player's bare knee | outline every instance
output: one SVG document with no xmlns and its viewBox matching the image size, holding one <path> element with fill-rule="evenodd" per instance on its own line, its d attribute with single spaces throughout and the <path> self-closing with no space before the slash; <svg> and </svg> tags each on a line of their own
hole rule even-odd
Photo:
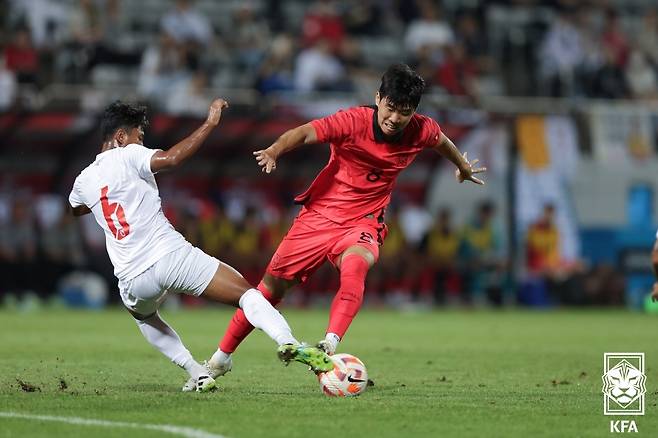
<svg viewBox="0 0 658 438">
<path fill-rule="evenodd" d="M 264 275 L 263 282 L 268 289 L 271 293 L 274 298 L 278 299 L 282 299 L 287 291 L 294 285 L 297 283 L 295 280 L 288 280 L 280 278 L 275 277 L 269 274 Z"/>
</svg>

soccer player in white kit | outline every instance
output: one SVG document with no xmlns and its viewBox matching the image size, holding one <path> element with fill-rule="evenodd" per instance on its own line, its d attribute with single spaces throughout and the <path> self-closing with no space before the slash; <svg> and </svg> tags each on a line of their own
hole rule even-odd
<svg viewBox="0 0 658 438">
<path fill-rule="evenodd" d="M 185 293 L 240 307 L 251 324 L 267 333 L 279 346 L 279 358 L 286 363 L 294 360 L 307 364 L 315 372 L 328 371 L 334 367 L 327 355 L 319 349 L 302 345 L 296 340 L 282 315 L 234 269 L 190 244 L 176 231 L 163 214 L 155 174 L 178 166 L 197 151 L 210 132 L 218 125 L 222 112 L 228 105 L 224 99 L 216 99 L 211 104 L 206 121 L 189 136 L 166 151 L 143 147 L 144 130 L 148 125 L 145 108 L 117 101 L 106 108 L 101 121 L 102 148 L 96 159 L 77 176 L 68 200 L 75 216 L 92 213 L 105 233 L 107 251 L 114 268 L 122 301 L 135 320 L 145 339 L 172 361 L 187 371 L 190 377 L 182 390 L 206 392 L 217 388 L 214 378 L 230 370 L 230 364 L 216 360 L 219 350 L 204 366 L 198 363 L 183 344 L 177 333 L 159 316 L 158 309 L 168 293 Z"/>
</svg>

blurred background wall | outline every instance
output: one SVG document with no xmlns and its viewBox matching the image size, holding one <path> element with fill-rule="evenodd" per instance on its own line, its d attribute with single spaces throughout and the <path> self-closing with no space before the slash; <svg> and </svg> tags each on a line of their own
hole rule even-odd
<svg viewBox="0 0 658 438">
<path fill-rule="evenodd" d="M 328 160 L 328 146 L 308 146 L 283 157 L 275 174 L 262 176 L 250 152 L 267 147 L 285 130 L 348 106 L 372 104 L 382 72 L 393 62 L 409 62 L 429 85 L 418 112 L 433 116 L 458 146 L 488 167 L 485 188 L 455 183 L 452 166 L 431 153 L 424 153 L 402 174 L 386 219 L 391 230 L 378 265 L 369 273 L 367 303 L 374 306 L 519 305 L 535 306 L 598 305 L 641 307 L 652 283 L 649 254 L 656 227 L 658 96 L 658 8 L 653 0 L 544 1 L 424 0 L 225 0 L 0 0 L 0 293 L 7 306 L 30 306 L 47 300 L 91 307 L 119 301 L 102 233 L 90 216 L 77 221 L 67 214 L 66 200 L 74 177 L 100 152 L 99 113 L 111 100 L 122 99 L 147 103 L 152 114 L 145 145 L 166 149 L 188 134 L 203 120 L 212 97 L 225 96 L 232 105 L 198 155 L 176 173 L 158 176 L 165 214 L 192 243 L 236 267 L 255 283 L 297 211 L 291 200 Z M 326 266 L 289 297 L 290 304 L 303 306 L 330 300 L 337 287 L 336 273 Z"/>
</svg>

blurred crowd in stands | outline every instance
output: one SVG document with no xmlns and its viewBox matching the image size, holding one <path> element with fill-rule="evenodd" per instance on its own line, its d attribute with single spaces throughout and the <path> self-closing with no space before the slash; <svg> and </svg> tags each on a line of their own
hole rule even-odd
<svg viewBox="0 0 658 438">
<path fill-rule="evenodd" d="M 409 200 L 393 202 L 386 215 L 389 232 L 382 248 L 379 263 L 370 271 L 367 282 L 366 302 L 375 306 L 495 306 L 517 303 L 533 306 L 576 305 L 623 305 L 624 281 L 622 276 L 606 266 L 588 267 L 581 264 L 564 265 L 559 256 L 559 233 L 552 219 L 552 206 L 548 205 L 543 216 L 529 229 L 521 245 L 526 261 L 524 268 L 513 272 L 508 246 L 501 229 L 495 205 L 485 201 L 476 207 L 471 218 L 460 225 L 454 223 L 450 209 L 442 208 L 435 217 L 418 203 Z M 33 294 L 45 299 L 64 294 L 73 286 L 85 289 L 101 287 L 112 301 L 117 301 L 116 283 L 104 244 L 104 236 L 90 214 L 79 220 L 65 211 L 65 202 L 60 195 L 43 194 L 38 196 L 3 196 L 0 200 L 0 273 L 3 279 L 0 295 L 16 297 Z M 165 194 L 162 207 L 172 223 L 190 242 L 235 267 L 253 284 L 258 283 L 270 258 L 298 210 L 297 206 L 283 205 L 248 187 L 238 185 L 223 191 L 216 197 L 192 196 L 183 192 Z M 334 268 L 327 263 L 303 285 L 294 290 L 287 300 L 289 305 L 306 306 L 330 300 L 338 287 L 338 276 Z M 194 304 L 199 300 L 185 297 L 187 304 Z"/>
<path fill-rule="evenodd" d="M 221 0 L 0 0 L 0 112 L 27 109 L 48 109 L 59 85 L 75 103 L 64 110 L 97 109 L 119 92 L 150 104 L 152 112 L 204 117 L 211 98 L 226 91 L 245 90 L 257 98 L 251 105 L 261 105 L 260 97 L 285 100 L 318 92 L 374 94 L 384 69 L 393 62 L 407 62 L 423 75 L 432 93 L 456 96 L 476 104 L 479 99 L 496 95 L 649 99 L 658 98 L 658 9 L 647 0 L 612 1 L 546 0 Z M 499 208 L 490 202 L 475 206 L 471 219 L 456 221 L 447 207 L 431 215 L 421 203 L 399 197 L 386 214 L 390 231 L 378 262 L 368 276 L 366 300 L 374 304 L 499 304 L 518 301 L 529 305 L 572 304 L 622 305 L 625 279 L 612 267 L 559 260 L 560 236 L 554 224 L 552 205 L 523 235 L 510 239 L 508 230 L 502 228 Z M 0 296 L 23 296 L 28 291 L 44 298 L 77 282 L 104 289 L 116 300 L 116 284 L 104 245 L 104 237 L 90 215 L 79 222 L 66 213 L 62 187 L 28 193 L 17 187 L 0 192 Z M 239 269 L 253 283 L 257 282 L 296 211 L 288 202 L 273 202 L 250 184 L 215 194 L 163 192 L 164 210 L 172 222 L 191 242 Z M 332 298 L 339 277 L 326 265 L 290 297 L 290 301 L 301 306 Z M 95 272 L 98 278 L 70 277 L 81 272 Z"/>
<path fill-rule="evenodd" d="M 658 8 L 649 1 L 509 0 L 459 2 L 446 0 L 247 0 L 241 1 L 187 0 L 148 0 L 136 2 L 116 0 L 0 0 L 0 109 L 19 104 L 39 104 L 41 94 L 50 84 L 88 84 L 96 87 L 131 86 L 144 99 L 171 113 L 203 114 L 208 98 L 206 89 L 252 89 L 263 95 L 278 93 L 336 92 L 362 90 L 371 94 L 384 68 L 392 62 L 406 61 L 422 73 L 432 91 L 475 99 L 489 95 L 656 99 L 658 95 Z"/>
</svg>

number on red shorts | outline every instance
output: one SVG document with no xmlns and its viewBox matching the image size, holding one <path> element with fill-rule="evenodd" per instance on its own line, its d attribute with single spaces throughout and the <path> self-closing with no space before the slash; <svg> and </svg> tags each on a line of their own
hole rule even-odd
<svg viewBox="0 0 658 438">
<path fill-rule="evenodd" d="M 367 232 L 361 232 L 361 235 L 358 240 L 358 243 L 361 243 L 372 244 L 374 239 L 373 238 L 372 234 Z"/>
</svg>

